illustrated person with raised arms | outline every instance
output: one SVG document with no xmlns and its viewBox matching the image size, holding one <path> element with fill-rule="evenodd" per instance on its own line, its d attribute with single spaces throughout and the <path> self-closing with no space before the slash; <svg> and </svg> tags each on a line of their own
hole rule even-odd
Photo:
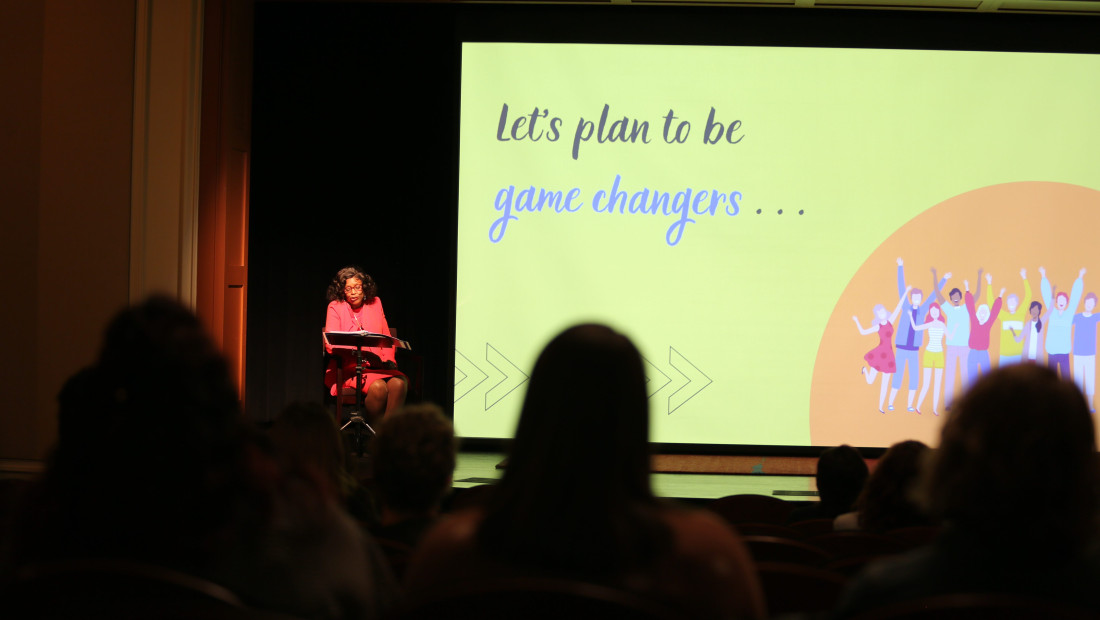
<svg viewBox="0 0 1100 620">
<path fill-rule="evenodd" d="M 895 361 L 896 371 L 893 377 L 889 399 L 888 410 L 893 410 L 896 395 L 902 384 L 903 372 L 908 374 L 907 385 L 908 391 L 907 410 L 914 413 L 914 400 L 920 363 L 919 352 L 924 340 L 924 334 L 912 329 L 911 325 L 924 323 L 930 305 L 933 301 L 933 297 L 923 298 L 923 292 L 919 289 L 912 289 L 909 295 L 909 303 L 903 307 L 909 320 L 901 321 L 898 325 L 895 338 Z M 897 261 L 897 284 L 899 296 L 904 300 L 906 291 L 911 290 L 905 284 L 903 259 L 899 257 Z M 948 273 L 935 284 L 937 295 L 952 274 Z"/>
<path fill-rule="evenodd" d="M 1093 312 L 1098 298 L 1095 293 L 1090 292 L 1084 298 L 1084 312 L 1076 314 L 1073 319 L 1074 342 L 1073 347 L 1073 369 L 1074 379 L 1078 386 L 1087 397 L 1090 412 L 1095 412 L 1095 387 L 1096 369 L 1097 323 L 1100 319 L 1100 315 Z"/>
<path fill-rule="evenodd" d="M 949 292 L 950 303 L 943 306 L 944 314 L 948 328 L 945 359 L 945 408 L 950 409 L 955 393 L 957 371 L 961 372 L 963 386 L 969 384 L 968 368 L 970 325 L 969 312 L 964 304 L 962 291 L 956 287 Z M 980 297 L 983 269 L 979 269 L 975 295 Z M 942 297 L 937 290 L 937 302 L 944 303 Z M 933 279 L 937 272 L 933 269 Z"/>
<path fill-rule="evenodd" d="M 1022 362 L 1040 364 L 1044 362 L 1044 350 L 1042 341 L 1044 321 L 1047 317 L 1043 315 L 1043 305 L 1038 301 L 1032 301 L 1028 310 L 1028 318 L 1024 325 L 1022 332 L 1018 333 L 1013 328 L 1009 328 L 1017 342 L 1022 342 Z"/>
<path fill-rule="evenodd" d="M 1070 356 L 1072 348 L 1072 330 L 1074 317 L 1083 289 L 1083 279 L 1086 269 L 1080 269 L 1078 277 L 1074 282 L 1069 295 L 1062 291 L 1052 300 L 1052 287 L 1047 277 L 1045 268 L 1040 267 L 1041 281 L 1041 292 L 1044 303 L 1050 308 L 1048 312 L 1046 343 L 1047 363 L 1053 369 L 1065 380 L 1070 380 Z"/>
<path fill-rule="evenodd" d="M 1026 269 L 1022 268 L 1020 273 L 1024 286 L 1024 297 L 1021 302 L 1016 294 L 1010 294 L 1005 300 L 1005 305 L 1000 315 L 1000 333 L 998 365 L 1002 366 L 1022 362 L 1022 352 L 1023 344 L 1016 339 L 1016 335 L 1023 332 L 1025 322 L 1029 315 L 1029 307 L 1032 301 L 1032 290 L 1028 281 Z"/>
<path fill-rule="evenodd" d="M 991 330 L 1001 309 L 1005 289 L 1003 287 L 998 296 L 992 303 L 992 310 L 987 303 L 975 307 L 975 300 L 969 289 L 969 281 L 964 281 L 966 305 L 970 321 L 970 334 L 968 345 L 970 349 L 967 365 L 967 375 L 968 381 L 964 382 L 964 389 L 969 388 L 969 382 L 978 378 L 981 372 L 988 373 L 991 369 L 988 351 L 990 343 Z M 992 274 L 986 274 L 987 288 L 987 299 L 992 296 Z"/>
<path fill-rule="evenodd" d="M 928 331 L 929 341 L 923 357 L 923 377 L 922 386 L 916 409 L 916 413 L 920 414 L 934 373 L 933 414 L 939 416 L 938 408 L 945 362 L 944 348 L 943 344 L 946 331 L 946 324 L 943 320 L 941 307 L 936 303 L 932 303 L 928 310 L 928 318 L 925 323 L 918 325 L 913 322 L 910 316 L 911 326 L 916 331 Z"/>
<path fill-rule="evenodd" d="M 377 287 L 372 278 L 357 267 L 351 266 L 340 270 L 328 287 L 328 304 L 325 331 L 366 331 L 390 336 L 390 331 L 383 309 L 381 300 L 377 295 Z M 404 403 L 407 391 L 407 386 L 404 378 L 382 373 L 368 372 L 363 373 L 362 388 L 364 395 L 364 406 L 369 414 L 376 416 L 394 411 Z M 324 380 L 332 395 L 337 395 L 337 363 L 343 368 L 344 386 L 354 389 L 356 385 L 355 368 L 355 348 L 332 346 L 326 340 L 325 347 L 327 352 L 334 355 L 325 371 Z M 397 369 L 393 347 L 363 347 L 363 355 L 370 368 Z"/>
<path fill-rule="evenodd" d="M 870 370 L 865 366 L 860 369 L 868 385 L 873 384 L 876 375 L 881 372 L 883 376 L 878 407 L 880 413 L 885 413 L 884 407 L 888 383 L 896 368 L 894 355 L 891 344 L 894 331 L 893 323 L 897 320 L 911 287 L 907 287 L 900 299 L 892 315 L 888 316 L 884 305 L 878 304 L 873 308 L 874 317 L 870 327 L 864 330 L 857 316 L 852 317 L 862 335 L 878 334 L 880 343 L 863 357 L 870 366 Z"/>
</svg>

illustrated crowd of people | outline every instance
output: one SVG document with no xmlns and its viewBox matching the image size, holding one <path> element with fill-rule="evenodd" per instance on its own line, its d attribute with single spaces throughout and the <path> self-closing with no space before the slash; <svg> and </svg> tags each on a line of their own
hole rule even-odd
<svg viewBox="0 0 1100 620">
<path fill-rule="evenodd" d="M 907 390 L 906 411 L 921 414 L 931 387 L 932 413 L 939 416 L 942 395 L 944 407 L 949 410 L 956 395 L 994 367 L 1026 362 L 1049 366 L 1067 380 L 1071 378 L 1087 396 L 1091 412 L 1095 410 L 1097 326 L 1100 316 L 1096 312 L 1097 295 L 1091 292 L 1084 296 L 1082 312 L 1078 312 L 1083 296 L 1085 268 L 1080 269 L 1068 292 L 1060 291 L 1048 280 L 1045 267 L 1039 267 L 1041 301 L 1034 299 L 1026 268 L 1020 270 L 1022 296 L 1003 287 L 994 295 L 993 274 L 984 274 L 985 294 L 982 298 L 983 270 L 979 268 L 972 292 L 970 279 L 963 280 L 963 290 L 953 286 L 944 298 L 943 292 L 954 275 L 949 272 L 938 278 L 936 268 L 931 268 L 933 285 L 931 295 L 907 283 L 903 258 L 897 258 L 897 301 L 891 312 L 884 304 L 875 305 L 870 325 L 864 328 L 858 316 L 852 317 L 861 335 L 878 335 L 879 343 L 865 355 L 861 372 L 868 385 L 881 375 L 878 406 L 880 414 L 895 410 L 897 396 L 904 383 Z M 992 341 L 998 342 L 997 360 L 991 359 L 990 350 Z"/>
</svg>

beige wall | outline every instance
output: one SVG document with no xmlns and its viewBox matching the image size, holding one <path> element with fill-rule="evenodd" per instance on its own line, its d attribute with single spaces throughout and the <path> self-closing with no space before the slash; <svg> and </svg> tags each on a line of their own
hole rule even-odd
<svg viewBox="0 0 1100 620">
<path fill-rule="evenodd" d="M 105 322 L 128 300 L 135 9 L 134 2 L 89 0 L 45 0 L 37 2 L 0 2 L 0 144 L 0 368 L 0 459 L 39 459 L 46 454 L 56 435 L 55 396 L 66 376 L 93 360 Z"/>
<path fill-rule="evenodd" d="M 196 283 L 203 0 L 0 0 L 0 291 L 0 471 L 14 468 L 13 461 L 44 459 L 56 437 L 56 395 L 67 376 L 94 360 L 105 324 L 120 308 L 153 292 L 169 293 L 194 308 Z"/>
<path fill-rule="evenodd" d="M 0 97 L 0 398 L 0 457 L 37 453 L 38 437 L 37 420 L 29 418 L 35 410 L 36 385 L 35 324 L 38 289 L 36 285 L 37 274 L 30 260 L 37 255 L 37 214 L 42 75 L 43 8 L 30 3 L 0 3 L 0 85 L 5 95 Z"/>
</svg>

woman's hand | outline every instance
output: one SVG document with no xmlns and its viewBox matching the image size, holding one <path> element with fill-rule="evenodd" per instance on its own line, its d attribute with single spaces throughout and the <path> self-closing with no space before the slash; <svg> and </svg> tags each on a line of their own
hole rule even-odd
<svg viewBox="0 0 1100 620">
<path fill-rule="evenodd" d="M 384 362 L 378 355 L 370 351 L 362 351 L 362 359 L 365 366 L 369 368 L 378 368 L 383 367 Z"/>
</svg>

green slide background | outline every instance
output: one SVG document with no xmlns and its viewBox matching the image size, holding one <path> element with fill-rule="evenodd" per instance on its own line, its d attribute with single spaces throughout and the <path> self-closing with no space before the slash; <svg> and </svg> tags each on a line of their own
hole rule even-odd
<svg viewBox="0 0 1100 620">
<path fill-rule="evenodd" d="M 460 154 L 455 411 L 456 432 L 465 437 L 510 437 L 525 393 L 523 380 L 545 343 L 565 326 L 584 321 L 604 321 L 632 336 L 650 365 L 652 439 L 672 443 L 810 445 L 808 410 L 811 376 L 821 334 L 841 292 L 866 258 L 889 235 L 924 210 L 955 195 L 989 185 L 1018 181 L 1056 181 L 1100 189 L 1100 170 L 1095 157 L 1100 134 L 1100 57 L 1088 55 L 846 49 L 467 43 L 463 45 Z M 741 192 L 739 215 L 693 216 L 677 246 L 667 245 L 665 235 L 676 216 L 592 212 L 594 192 L 609 190 L 616 174 L 629 195 L 640 190 Z M 488 240 L 497 192 L 512 185 L 564 191 L 579 187 L 582 208 L 575 213 L 519 212 L 499 244 Z M 649 144 L 584 141 L 575 161 L 570 154 L 579 118 L 597 121 L 605 104 L 610 105 L 609 120 L 649 121 Z M 497 128 L 504 103 L 509 107 L 508 124 L 537 107 L 561 119 L 559 139 L 497 141 Z M 702 144 L 710 108 L 722 124 L 740 120 L 739 144 Z M 692 125 L 687 142 L 669 145 L 662 139 L 663 117 L 671 110 Z"/>
</svg>

